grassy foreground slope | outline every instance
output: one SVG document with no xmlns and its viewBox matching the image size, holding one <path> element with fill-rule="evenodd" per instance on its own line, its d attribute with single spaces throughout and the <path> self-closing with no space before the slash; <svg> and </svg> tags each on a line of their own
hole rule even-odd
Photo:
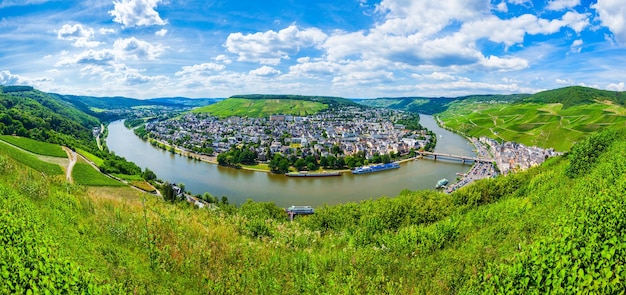
<svg viewBox="0 0 626 295">
<path fill-rule="evenodd" d="M 620 93 L 577 87 L 570 87 L 535 94 L 521 102 L 512 103 L 460 102 L 456 103 L 439 116 L 446 127 L 474 137 L 484 136 L 548 148 L 552 147 L 560 151 L 569 150 L 573 144 L 606 127 L 626 128 L 626 108 L 622 103 Z"/>
<path fill-rule="evenodd" d="M 172 205 L 128 188 L 86 188 L 65 183 L 61 178 L 48 178 L 16 162 L 11 156 L 0 151 L 0 213 L 0 248 L 12 250 L 0 262 L 0 293 L 26 292 L 27 288 L 55 290 L 60 284 L 70 292 L 158 294 L 256 294 L 331 293 L 335 294 L 514 293 L 613 293 L 626 289 L 626 246 L 624 235 L 626 227 L 626 157 L 626 133 L 621 131 L 601 133 L 576 145 L 567 157 L 551 159 L 541 166 L 519 174 L 482 181 L 449 195 L 432 192 L 404 192 L 397 197 L 317 208 L 316 214 L 288 222 L 285 213 L 273 204 L 248 202 L 238 208 L 222 204 L 219 210 L 199 210 L 182 203 Z M 24 243 L 15 243 L 15 238 L 23 239 Z"/>
<path fill-rule="evenodd" d="M 229 98 L 214 104 L 192 110 L 195 113 L 210 113 L 211 115 L 224 118 L 225 117 L 235 116 L 256 118 L 267 117 L 273 114 L 286 114 L 304 116 L 314 114 L 320 111 L 327 109 L 328 105 L 313 101 L 284 99 L 255 99 L 233 98 Z"/>
</svg>

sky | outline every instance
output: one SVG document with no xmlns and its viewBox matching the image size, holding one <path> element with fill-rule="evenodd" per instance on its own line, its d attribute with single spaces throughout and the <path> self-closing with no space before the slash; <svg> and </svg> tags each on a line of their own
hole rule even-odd
<svg viewBox="0 0 626 295">
<path fill-rule="evenodd" d="M 319 95 L 362 98 L 413 96 L 450 97 L 473 94 L 497 94 L 528 93 L 574 85 L 621 91 L 626 90 L 626 6 L 622 0 L 357 0 L 240 0 L 236 1 L 154 0 L 0 0 L 0 85 L 31 85 L 42 91 L 77 95 L 146 98 L 179 96 L 192 97 L 224 97 L 249 93 Z"/>
</svg>

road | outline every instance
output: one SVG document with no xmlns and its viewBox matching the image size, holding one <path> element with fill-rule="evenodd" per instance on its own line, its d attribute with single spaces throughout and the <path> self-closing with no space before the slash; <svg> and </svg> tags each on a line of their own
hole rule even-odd
<svg viewBox="0 0 626 295">
<path fill-rule="evenodd" d="M 66 178 L 68 182 L 73 183 L 72 174 L 73 168 L 75 165 L 77 161 L 77 153 L 66 147 L 62 147 L 67 154 L 68 156 L 69 162 L 66 171 Z"/>
</svg>

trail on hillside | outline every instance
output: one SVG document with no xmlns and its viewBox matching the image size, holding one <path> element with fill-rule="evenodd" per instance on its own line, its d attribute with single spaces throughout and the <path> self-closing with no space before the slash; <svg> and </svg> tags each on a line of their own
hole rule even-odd
<svg viewBox="0 0 626 295">
<path fill-rule="evenodd" d="M 69 161 L 66 171 L 66 178 L 68 182 L 73 183 L 72 174 L 73 168 L 75 165 L 77 161 L 77 153 L 66 147 L 62 147 L 65 152 L 67 153 Z"/>
</svg>

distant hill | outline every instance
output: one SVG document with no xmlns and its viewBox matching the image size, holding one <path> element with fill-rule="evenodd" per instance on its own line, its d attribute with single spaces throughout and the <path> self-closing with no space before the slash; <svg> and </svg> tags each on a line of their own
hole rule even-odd
<svg viewBox="0 0 626 295">
<path fill-rule="evenodd" d="M 194 109 L 192 113 L 207 113 L 219 117 L 226 117 L 235 116 L 256 118 L 267 117 L 274 114 L 295 115 L 303 116 L 310 115 L 329 108 L 329 105 L 319 102 L 300 99 L 295 99 L 273 98 L 275 99 L 262 98 L 250 99 L 232 97 L 211 105 Z"/>
<path fill-rule="evenodd" d="M 521 100 L 529 96 L 529 94 L 515 94 L 511 95 L 475 95 L 456 97 L 441 97 L 437 98 L 431 97 L 404 97 L 390 98 L 386 97 L 373 99 L 360 99 L 354 100 L 360 104 L 372 107 L 384 108 L 388 108 L 432 115 L 446 111 L 453 102 L 466 100 L 475 102 L 484 101 L 512 102 Z"/>
<path fill-rule="evenodd" d="M 579 86 L 571 86 L 537 93 L 523 100 L 523 102 L 548 103 L 562 103 L 564 109 L 583 104 L 592 104 L 598 102 L 604 102 L 609 101 L 626 107 L 626 92 L 618 92 L 591 88 Z"/>
<path fill-rule="evenodd" d="M 36 90 L 31 87 L 14 86 L 12 87 L 2 87 L 2 93 L 0 93 L 0 134 L 15 134 L 43 141 L 73 146 L 78 142 L 91 142 L 91 133 L 92 127 L 100 125 L 99 119 L 76 108 L 70 103 L 58 99 L 53 95 Z"/>
<path fill-rule="evenodd" d="M 244 95 L 234 95 L 229 98 L 241 98 L 253 100 L 265 100 L 269 99 L 290 100 L 299 100 L 317 102 L 328 105 L 331 108 L 342 106 L 360 106 L 355 102 L 345 98 L 340 97 L 322 96 L 313 96 L 295 95 L 273 94 L 248 94 Z"/>
<path fill-rule="evenodd" d="M 175 97 L 164 97 L 162 98 L 153 98 L 146 100 L 149 102 L 161 105 L 179 106 L 186 107 L 197 107 L 209 105 L 223 100 L 225 98 L 197 98 Z"/>
</svg>

